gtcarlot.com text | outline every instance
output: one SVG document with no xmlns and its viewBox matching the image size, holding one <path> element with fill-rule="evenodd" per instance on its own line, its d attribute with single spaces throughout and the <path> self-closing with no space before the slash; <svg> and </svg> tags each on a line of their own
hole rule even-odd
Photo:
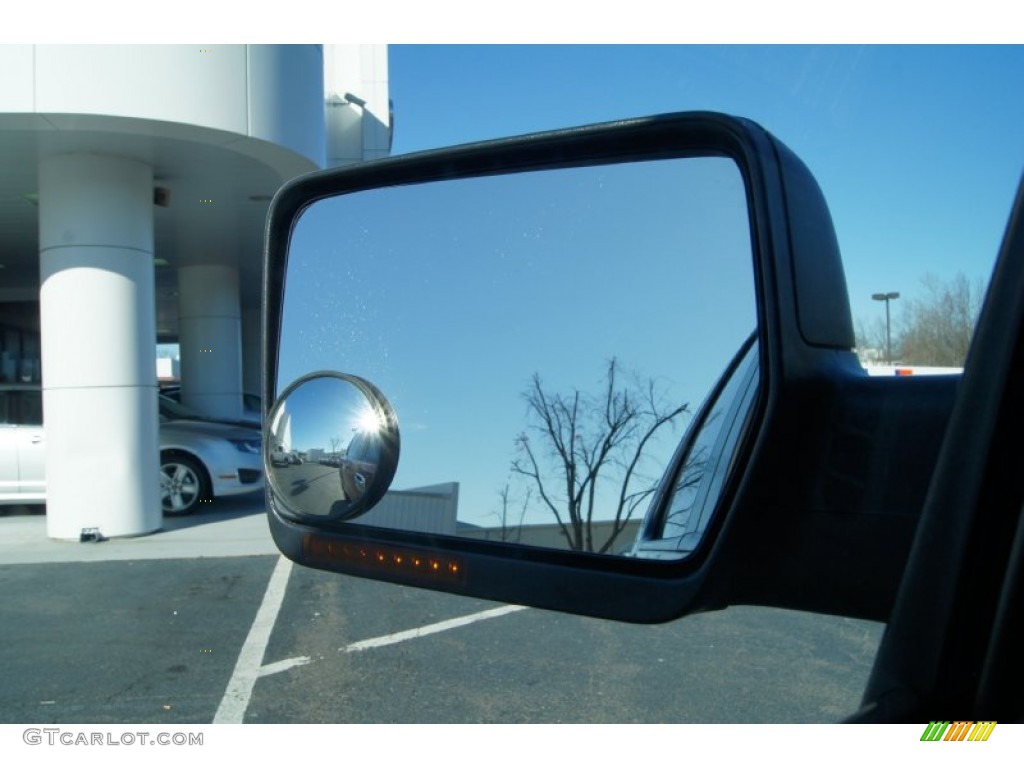
<svg viewBox="0 0 1024 768">
<path fill-rule="evenodd" d="M 200 733 L 136 732 L 123 732 L 119 733 L 74 731 L 57 728 L 28 728 L 23 733 L 23 741 L 29 745 L 68 746 L 202 746 L 204 734 Z"/>
</svg>

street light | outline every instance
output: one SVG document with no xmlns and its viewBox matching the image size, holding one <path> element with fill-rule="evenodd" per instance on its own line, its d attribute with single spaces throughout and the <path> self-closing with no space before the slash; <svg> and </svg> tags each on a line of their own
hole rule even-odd
<svg viewBox="0 0 1024 768">
<path fill-rule="evenodd" d="M 891 339 L 890 310 L 890 301 L 900 297 L 899 292 L 890 292 L 886 293 L 874 293 L 871 299 L 885 302 L 886 310 L 886 329 L 887 351 L 887 364 L 892 366 Z"/>
</svg>

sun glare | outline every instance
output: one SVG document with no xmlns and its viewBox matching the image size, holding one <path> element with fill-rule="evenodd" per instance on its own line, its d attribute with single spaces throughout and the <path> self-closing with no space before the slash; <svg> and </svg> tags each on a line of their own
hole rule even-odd
<svg viewBox="0 0 1024 768">
<path fill-rule="evenodd" d="M 382 426 L 381 420 L 379 415 L 374 409 L 367 407 L 358 413 L 355 420 L 355 427 L 358 432 L 365 433 L 379 432 Z"/>
</svg>

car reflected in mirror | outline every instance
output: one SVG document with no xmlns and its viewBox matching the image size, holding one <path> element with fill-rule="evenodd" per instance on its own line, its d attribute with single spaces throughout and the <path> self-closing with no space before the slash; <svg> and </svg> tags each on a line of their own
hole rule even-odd
<svg viewBox="0 0 1024 768">
<path fill-rule="evenodd" d="M 339 373 L 319 372 L 300 379 L 286 389 L 270 411 L 265 441 L 267 474 L 273 501 L 283 513 L 295 519 L 337 522 L 355 519 L 370 509 L 385 493 L 397 469 L 400 443 L 397 416 L 385 397 L 370 383 L 357 377 Z"/>
<path fill-rule="evenodd" d="M 348 500 L 357 501 L 363 498 L 372 485 L 379 468 L 381 457 L 381 440 L 377 429 L 360 430 L 353 436 L 340 461 L 339 471 L 343 493 Z"/>
</svg>

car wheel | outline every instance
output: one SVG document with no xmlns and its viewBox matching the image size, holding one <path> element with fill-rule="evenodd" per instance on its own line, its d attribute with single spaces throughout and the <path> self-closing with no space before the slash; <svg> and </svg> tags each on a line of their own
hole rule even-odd
<svg viewBox="0 0 1024 768">
<path fill-rule="evenodd" d="M 205 470 L 199 462 L 189 456 L 179 455 L 163 455 L 161 459 L 160 479 L 161 487 L 161 502 L 164 515 L 172 516 L 192 514 L 203 500 L 209 498 L 210 489 Z"/>
</svg>

